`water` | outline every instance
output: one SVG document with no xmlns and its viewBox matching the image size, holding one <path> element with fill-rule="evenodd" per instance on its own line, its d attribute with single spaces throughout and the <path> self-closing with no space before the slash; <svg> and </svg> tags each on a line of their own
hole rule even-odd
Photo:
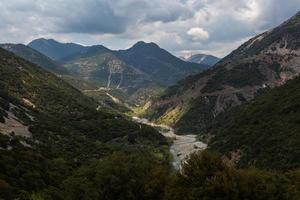
<svg viewBox="0 0 300 200">
<path fill-rule="evenodd" d="M 170 138 L 174 141 L 170 148 L 170 152 L 173 156 L 173 160 L 172 164 L 175 169 L 180 169 L 181 163 L 192 153 L 199 150 L 203 150 L 207 148 L 207 144 L 197 140 L 196 135 L 177 135 L 172 127 L 165 125 L 160 125 L 153 123 L 149 122 L 148 120 L 143 118 L 133 117 L 133 121 L 151 126 L 157 129 L 160 133 L 166 137 Z"/>
</svg>

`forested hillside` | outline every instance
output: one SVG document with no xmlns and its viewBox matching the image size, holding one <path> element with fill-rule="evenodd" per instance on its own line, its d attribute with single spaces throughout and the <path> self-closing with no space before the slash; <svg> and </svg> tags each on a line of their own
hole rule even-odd
<svg viewBox="0 0 300 200">
<path fill-rule="evenodd" d="M 100 159 L 110 156 L 107 160 L 109 166 L 110 160 L 114 158 L 113 154 L 117 154 L 115 159 L 119 160 L 118 154 L 126 154 L 127 158 L 133 157 L 147 163 L 145 166 L 150 177 L 153 170 L 164 170 L 168 168 L 168 155 L 166 139 L 153 129 L 143 125 L 138 125 L 125 119 L 121 116 L 97 110 L 97 103 L 52 74 L 0 48 L 0 121 L 1 143 L 0 156 L 1 168 L 0 177 L 1 181 L 0 188 L 1 197 L 5 199 L 29 199 L 36 195 L 42 195 L 52 199 L 64 199 L 73 194 L 72 189 L 74 185 L 83 183 L 85 178 L 72 178 L 72 176 L 80 176 L 80 168 L 92 166 Z M 134 177 L 128 177 L 128 181 L 133 181 Z M 120 166 L 123 170 L 127 170 L 126 166 Z M 106 181 L 105 176 L 99 179 Z M 105 158 L 101 165 L 105 166 Z M 151 158 L 151 164 L 146 160 Z M 139 169 L 144 170 L 142 164 Z M 125 181 L 120 177 L 120 181 Z M 89 187 L 87 183 L 84 187 Z M 146 173 L 145 178 L 149 177 Z"/>
<path fill-rule="evenodd" d="M 249 104 L 238 107 L 228 112 L 221 114 L 211 125 L 207 132 L 215 136 L 210 143 L 210 148 L 221 152 L 227 154 L 232 161 L 243 167 L 253 166 L 270 169 L 294 169 L 300 167 L 300 77 L 278 88 L 273 89 Z"/>
</svg>

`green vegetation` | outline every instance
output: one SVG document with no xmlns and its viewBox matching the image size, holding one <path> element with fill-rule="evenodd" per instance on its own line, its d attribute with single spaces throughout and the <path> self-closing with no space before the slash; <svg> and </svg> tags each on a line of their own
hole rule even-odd
<svg viewBox="0 0 300 200">
<path fill-rule="evenodd" d="M 147 101 L 153 96 L 156 96 L 161 89 L 162 88 L 152 81 L 147 75 L 132 67 L 114 55 L 112 51 L 107 50 L 105 51 L 96 51 L 88 52 L 85 54 L 73 57 L 69 60 L 64 65 L 72 74 L 73 77 L 64 77 L 74 86 L 82 90 L 87 90 L 85 88 L 99 87 L 106 88 L 110 94 L 118 98 L 123 102 L 132 106 L 141 105 Z M 102 94 L 96 91 L 93 96 L 97 98 Z"/>
<path fill-rule="evenodd" d="M 205 133 L 204 131 L 207 125 L 210 121 L 214 119 L 213 112 L 214 106 L 217 99 L 217 96 L 210 96 L 206 97 L 200 97 L 194 100 L 193 101 L 188 111 L 183 114 L 183 115 L 174 126 L 176 130 L 180 133 L 185 134 L 196 134 L 201 135 Z M 208 102 L 210 103 L 205 103 Z"/>
<path fill-rule="evenodd" d="M 28 126 L 33 137 L 26 138 L 16 135 L 13 131 L 8 135 L 0 134 L 0 163 L 1 167 L 0 176 L 0 186 L 1 198 L 10 199 L 65 199 L 64 197 L 72 194 L 64 194 L 66 183 L 76 185 L 77 173 L 94 163 L 101 163 L 103 159 L 108 158 L 116 152 L 130 156 L 140 157 L 140 159 L 149 158 L 159 168 L 165 169 L 169 167 L 168 143 L 164 137 L 152 128 L 144 125 L 139 125 L 129 121 L 120 115 L 106 112 L 102 110 L 96 111 L 97 103 L 55 76 L 26 61 L 0 49 L 0 118 L 2 123 L 8 117 L 7 113 L 12 112 L 23 125 Z M 79 180 L 79 183 L 84 183 L 84 180 Z"/>
<path fill-rule="evenodd" d="M 111 77 L 112 85 L 118 85 L 121 74 L 119 67 L 126 65 L 128 74 L 123 74 L 126 79 L 131 76 L 132 65 L 141 70 L 163 74 L 160 81 L 168 83 L 170 74 L 168 70 L 178 67 L 180 63 L 166 52 L 156 55 L 158 47 L 154 44 L 139 43 L 127 51 L 119 51 L 117 55 L 109 54 L 94 56 L 98 50 L 109 51 L 101 47 L 94 47 L 88 54 L 88 70 L 92 69 L 91 78 L 99 77 L 98 83 L 82 82 L 72 76 L 69 80 L 72 86 L 50 73 L 0 48 L 0 124 L 4 128 L 0 130 L 0 199 L 41 200 L 88 200 L 92 199 L 109 200 L 115 199 L 150 200 L 156 199 L 167 200 L 185 199 L 190 200 L 214 200 L 218 199 L 239 200 L 298 200 L 300 196 L 300 114 L 300 78 L 288 82 L 285 86 L 271 90 L 254 101 L 221 114 L 214 120 L 214 109 L 219 95 L 206 96 L 196 92 L 211 93 L 222 89 L 226 86 L 231 86 L 237 89 L 248 86 L 260 85 L 266 79 L 259 68 L 270 69 L 278 76 L 279 66 L 278 62 L 267 63 L 261 62 L 241 63 L 237 62 L 234 68 L 224 67 L 207 71 L 202 74 L 188 77 L 185 85 L 178 84 L 167 91 L 161 99 L 166 100 L 175 95 L 182 108 L 170 104 L 153 113 L 166 122 L 176 123 L 176 128 L 184 133 L 207 133 L 215 138 L 210 141 L 209 150 L 192 154 L 179 171 L 172 171 L 170 165 L 169 142 L 156 130 L 148 126 L 131 122 L 122 115 L 111 110 L 128 111 L 117 104 L 111 104 L 113 98 L 98 91 L 92 92 L 89 97 L 82 94 L 75 86 L 81 90 L 98 88 L 98 84 L 102 87 L 105 79 L 111 70 L 117 70 Z M 125 93 L 140 101 L 146 101 L 150 92 L 157 92 L 159 88 L 151 86 L 149 90 L 137 90 L 130 88 Z M 187 90 L 195 91 L 189 102 L 179 98 Z M 122 99 L 123 93 L 116 87 L 110 94 Z M 150 68 L 158 63 L 165 65 L 164 69 L 156 71 Z M 28 129 L 32 135 L 22 136 L 18 128 Z M 246 100 L 241 91 L 234 93 L 240 102 Z M 202 80 L 208 87 L 198 82 L 199 77 L 211 76 L 209 80 Z M 85 56 L 68 55 L 81 61 Z M 101 65 L 94 66 L 95 62 L 108 67 L 101 72 Z M 78 50 L 85 47 L 69 44 Z M 130 64 L 122 63 L 120 56 Z M 6 127 L 12 128 L 8 134 Z M 214 149 L 221 153 L 211 153 Z M 132 55 L 137 57 L 137 60 L 132 59 Z M 167 65 L 174 61 L 174 66 Z M 168 110 L 167 114 L 158 116 Z M 143 98 L 136 97 L 143 94 Z M 233 104 L 229 99 L 228 104 Z M 9 125 L 8 121 L 15 124 Z"/>
<path fill-rule="evenodd" d="M 54 73 L 61 74 L 67 74 L 67 70 L 62 66 L 56 62 L 52 60 L 46 56 L 35 50 L 29 47 L 22 44 L 0 44 L 0 47 L 12 52 L 18 56 L 19 56 L 31 62 L 40 66 L 45 69 Z"/>
<path fill-rule="evenodd" d="M 205 87 L 200 91 L 203 93 L 211 93 L 220 90 L 224 89 L 224 86 L 232 86 L 236 88 L 241 88 L 246 86 L 250 86 L 261 85 L 266 79 L 264 75 L 260 72 L 258 67 L 263 64 L 258 62 L 254 62 L 252 63 L 243 63 L 239 64 L 232 69 L 228 70 L 225 68 L 219 68 L 212 77 L 207 83 Z"/>
<path fill-rule="evenodd" d="M 92 162 L 90 165 L 82 167 L 71 176 L 63 182 L 63 190 L 65 195 L 60 199 L 68 199 L 72 200 L 81 199 L 134 199 L 138 200 L 149 199 L 160 199 L 163 195 L 164 189 L 167 182 L 168 174 L 168 167 L 164 166 L 157 162 L 155 158 L 150 155 L 140 154 L 133 154 L 129 155 L 124 153 L 114 153 L 108 157 Z"/>
<path fill-rule="evenodd" d="M 202 152 L 204 153 L 191 155 L 188 161 L 183 165 L 181 174 L 174 175 L 166 190 L 165 199 L 176 200 L 199 200 L 203 199 L 208 200 L 224 199 L 233 200 L 296 200 L 300 198 L 300 171 L 290 171 L 285 173 L 272 171 L 267 171 L 255 169 L 236 169 L 227 165 L 222 161 L 221 157 L 217 154 L 206 152 Z"/>
<path fill-rule="evenodd" d="M 153 43 L 149 43 L 139 42 L 132 47 L 126 50 L 114 51 L 100 45 L 92 46 L 83 46 L 71 43 L 60 43 L 52 39 L 48 40 L 41 38 L 31 42 L 29 46 L 43 53 L 56 61 L 61 62 L 71 75 L 80 78 L 76 80 L 69 80 L 73 82 L 75 87 L 85 85 L 78 82 L 81 78 L 84 83 L 87 80 L 95 83 L 101 87 L 108 88 L 119 93 L 123 93 L 126 97 L 126 102 L 131 106 L 140 106 L 150 100 L 153 96 L 157 96 L 162 90 L 162 89 L 191 74 L 195 74 L 210 66 L 200 64 L 185 62 L 162 49 Z"/>
<path fill-rule="evenodd" d="M 137 42 L 133 47 L 126 50 L 122 50 L 115 53 L 116 55 L 129 65 L 133 66 L 136 69 L 148 75 L 153 81 L 159 85 L 166 86 L 173 84 L 189 75 L 197 73 L 205 69 L 209 68 L 209 66 L 193 63 L 186 62 L 174 56 L 154 43 Z"/>
<path fill-rule="evenodd" d="M 294 169 L 300 167 L 300 103 L 300 78 L 290 81 L 283 86 L 273 89 L 250 103 L 221 114 L 210 127 L 207 132 L 215 136 L 210 144 L 210 148 L 226 153 L 234 152 L 238 150 L 242 151 L 242 156 L 238 163 L 239 166 L 254 166 L 262 168 L 283 169 Z"/>
</svg>

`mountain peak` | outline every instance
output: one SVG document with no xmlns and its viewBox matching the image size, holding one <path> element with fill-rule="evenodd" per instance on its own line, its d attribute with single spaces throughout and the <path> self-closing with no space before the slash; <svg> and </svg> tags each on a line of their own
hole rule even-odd
<svg viewBox="0 0 300 200">
<path fill-rule="evenodd" d="M 55 43 L 59 43 L 59 42 L 53 39 L 39 38 L 37 39 L 36 39 L 32 41 L 28 44 L 28 46 L 33 45 L 39 43 L 45 43 L 43 44 L 49 43 L 53 43 L 51 44 Z"/>
<path fill-rule="evenodd" d="M 81 45 L 73 43 L 62 43 L 52 39 L 39 38 L 39 39 L 34 40 L 28 44 L 28 46 L 46 55 L 52 59 L 56 61 L 62 60 L 63 58 L 68 57 L 84 50 L 85 50 L 85 47 Z"/>
<path fill-rule="evenodd" d="M 182 60 L 189 62 L 195 63 L 202 64 L 206 65 L 211 66 L 215 65 L 220 59 L 221 58 L 218 58 L 212 55 L 203 54 L 199 53 L 200 54 L 192 54 L 182 58 L 184 59 Z"/>
<path fill-rule="evenodd" d="M 156 43 L 152 42 L 148 43 L 143 41 L 140 41 L 138 42 L 131 47 L 131 49 L 140 48 L 160 48 Z"/>
</svg>

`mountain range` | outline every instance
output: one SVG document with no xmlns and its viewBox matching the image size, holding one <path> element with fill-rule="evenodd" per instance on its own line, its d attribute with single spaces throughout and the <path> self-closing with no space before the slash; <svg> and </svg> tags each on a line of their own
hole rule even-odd
<svg viewBox="0 0 300 200">
<path fill-rule="evenodd" d="M 208 65 L 185 62 L 171 54 L 157 45 L 153 43 L 138 42 L 130 48 L 126 50 L 113 51 L 101 45 L 85 46 L 73 43 L 61 43 L 52 39 L 45 39 L 41 38 L 30 42 L 26 47 L 25 45 L 3 44 L 2 47 L 20 56 L 41 66 L 46 69 L 61 75 L 70 75 L 65 77 L 67 81 L 71 81 L 74 77 L 78 80 L 89 81 L 96 85 L 99 89 L 93 92 L 97 93 L 105 91 L 109 93 L 124 93 L 120 96 L 127 96 L 127 103 L 132 104 L 141 104 L 148 100 L 150 96 L 157 96 L 161 90 L 175 83 L 179 80 L 189 75 L 197 73 L 209 67 Z"/>
<path fill-rule="evenodd" d="M 200 54 L 196 54 L 186 57 L 179 57 L 183 60 L 189 62 L 195 63 L 202 64 L 210 66 L 214 66 L 219 60 L 220 62 L 220 58 L 217 57 L 212 55 Z"/>
<path fill-rule="evenodd" d="M 203 134 L 207 124 L 219 114 L 230 108 L 252 100 L 254 98 L 270 88 L 276 87 L 284 84 L 287 80 L 295 78 L 300 73 L 300 33 L 300 12 L 290 19 L 277 27 L 261 34 L 251 39 L 242 45 L 236 50 L 221 60 L 213 67 L 205 72 L 190 76 L 167 89 L 165 93 L 159 98 L 153 101 L 148 111 L 148 115 L 157 122 L 170 124 L 176 127 L 179 132 L 184 133 L 190 133 Z"/>
<path fill-rule="evenodd" d="M 113 51 L 101 45 L 84 46 L 73 43 L 61 43 L 51 39 L 38 39 L 31 42 L 28 46 L 20 44 L 1 44 L 0 52 L 0 199 L 60 200 L 87 199 L 177 200 L 186 199 L 213 199 L 298 200 L 300 194 L 300 12 L 279 26 L 250 39 L 229 55 L 213 64 L 207 60 L 205 65 L 201 64 L 209 55 L 196 55 L 187 62 L 179 59 L 153 43 L 138 42 L 127 50 Z M 153 121 L 133 117 L 147 124 L 135 123 L 129 112 L 131 105 L 143 105 L 143 107 L 135 107 L 136 113 L 140 112 Z M 188 156 L 181 164 L 181 168 L 177 171 L 173 167 L 172 155 L 175 160 L 186 151 Z M 208 144 L 206 151 L 198 146 L 195 137 Z M 184 151 L 177 151 L 175 147 L 181 145 Z M 189 134 L 184 137 L 178 134 Z"/>
</svg>

